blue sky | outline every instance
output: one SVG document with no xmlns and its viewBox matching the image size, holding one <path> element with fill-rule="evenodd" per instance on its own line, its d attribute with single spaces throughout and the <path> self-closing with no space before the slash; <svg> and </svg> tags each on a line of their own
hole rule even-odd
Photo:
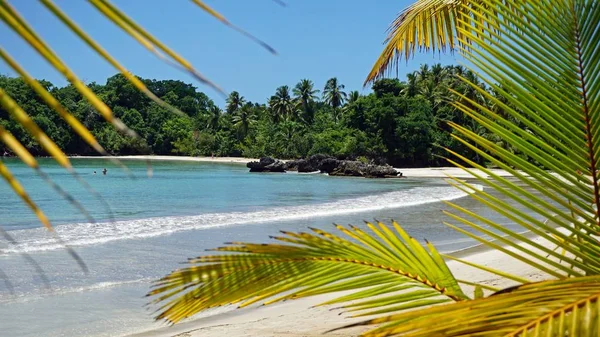
<svg viewBox="0 0 600 337">
<path fill-rule="evenodd" d="M 280 53 L 275 56 L 233 30 L 221 24 L 188 0 L 112 0 L 115 4 L 162 41 L 185 57 L 202 73 L 228 91 L 237 90 L 250 101 L 265 102 L 281 84 L 292 86 L 304 77 L 314 81 L 317 88 L 321 89 L 328 78 L 336 77 L 350 90 L 369 92 L 369 88 L 363 90 L 362 83 L 382 49 L 387 27 L 397 13 L 412 2 L 404 0 L 285 0 L 287 7 L 282 7 L 272 0 L 205 0 L 208 4 L 226 16 L 230 21 L 266 41 Z M 218 93 L 196 81 L 189 75 L 160 61 L 118 28 L 113 25 L 84 0 L 54 0 L 58 5 L 129 70 L 143 78 L 166 79 L 178 79 L 193 84 L 223 106 L 225 101 Z M 67 64 L 85 81 L 102 83 L 117 71 L 91 50 L 35 0 L 19 0 L 12 3 Z M 62 86 L 67 82 L 4 24 L 0 24 L 0 44 L 35 77 L 45 79 Z M 431 54 L 418 54 L 407 64 L 403 62 L 399 72 L 401 78 L 424 63 L 456 64 L 458 56 Z M 14 75 L 4 63 L 0 63 L 0 74 Z"/>
</svg>

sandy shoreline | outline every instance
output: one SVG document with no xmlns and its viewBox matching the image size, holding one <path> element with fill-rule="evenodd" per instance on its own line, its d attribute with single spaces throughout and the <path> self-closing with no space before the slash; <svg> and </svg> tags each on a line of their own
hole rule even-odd
<svg viewBox="0 0 600 337">
<path fill-rule="evenodd" d="M 175 161 L 198 162 L 227 163 L 245 165 L 251 161 L 258 161 L 259 159 L 253 158 L 231 157 L 204 157 L 149 155 L 136 155 L 134 156 L 117 156 L 111 157 L 121 160 L 138 160 L 161 161 Z M 471 178 L 473 177 L 461 169 L 456 167 L 430 167 L 428 168 L 395 168 L 397 171 L 402 172 L 404 177 L 411 178 L 444 178 L 451 176 L 462 179 Z M 89 159 L 110 158 L 101 156 L 73 156 L 69 158 L 80 159 Z M 507 171 L 496 169 L 491 169 L 490 171 L 500 176 L 511 176 Z M 482 176 L 487 177 L 488 175 L 476 169 L 473 171 Z"/>
</svg>

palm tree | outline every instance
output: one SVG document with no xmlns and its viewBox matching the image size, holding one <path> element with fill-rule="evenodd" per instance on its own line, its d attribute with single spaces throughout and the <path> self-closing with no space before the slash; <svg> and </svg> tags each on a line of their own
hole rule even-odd
<svg viewBox="0 0 600 337">
<path fill-rule="evenodd" d="M 428 80 L 431 74 L 428 64 L 422 64 L 416 74 L 417 78 L 417 81 L 422 82 L 424 82 Z"/>
<path fill-rule="evenodd" d="M 448 91 L 446 86 L 440 84 L 436 84 L 434 78 L 429 78 L 420 83 L 418 91 L 421 96 L 430 102 L 431 106 L 434 110 L 437 109 L 438 105 L 443 102 L 448 100 L 444 94 Z"/>
<path fill-rule="evenodd" d="M 439 64 L 434 64 L 431 68 L 430 73 L 432 81 L 437 85 L 440 85 L 447 77 L 448 73 L 448 69 L 444 67 L 441 64 L 437 63 Z"/>
<path fill-rule="evenodd" d="M 283 158 L 297 158 L 298 155 L 297 150 L 297 141 L 296 141 L 299 136 L 302 137 L 302 133 L 301 124 L 291 121 L 285 121 L 278 126 L 277 131 L 274 138 L 278 145 L 277 146 Z"/>
<path fill-rule="evenodd" d="M 226 100 L 226 110 L 225 110 L 227 114 L 235 114 L 246 102 L 244 97 L 240 95 L 238 91 L 232 91 L 229 95 Z"/>
<path fill-rule="evenodd" d="M 244 139 L 247 135 L 250 129 L 250 127 L 256 123 L 256 116 L 254 110 L 250 104 L 246 104 L 239 109 L 238 109 L 232 118 L 233 125 L 236 129 L 240 138 L 240 139 Z"/>
<path fill-rule="evenodd" d="M 208 117 L 207 128 L 209 128 L 216 131 L 219 129 L 219 124 L 221 116 L 222 113 L 220 108 L 214 105 L 209 108 L 208 113 Z"/>
<path fill-rule="evenodd" d="M 356 102 L 359 98 L 360 97 L 360 93 L 358 91 L 354 90 L 349 93 L 348 96 L 347 104 L 351 104 Z"/>
<path fill-rule="evenodd" d="M 360 94 L 358 91 L 354 90 L 355 91 L 351 91 L 348 95 L 348 99 L 346 103 L 342 108 L 342 112 L 347 115 L 351 110 L 355 108 L 355 104 L 358 100 L 360 98 Z"/>
<path fill-rule="evenodd" d="M 284 120 L 296 120 L 298 117 L 298 107 L 297 103 L 293 100 L 290 94 L 290 90 L 288 86 L 284 85 L 277 88 L 274 96 L 272 96 L 269 102 L 269 105 L 272 112 L 273 120 L 277 122 Z"/>
<path fill-rule="evenodd" d="M 421 245 L 396 223 L 391 228 L 381 223 L 367 224 L 369 231 L 356 227 L 336 226 L 341 235 L 312 228 L 312 233 L 283 232 L 274 244 L 234 243 L 218 249 L 216 254 L 191 259 L 192 266 L 173 272 L 159 281 L 151 294 L 160 302 L 167 301 L 158 317 L 175 322 L 207 308 L 234 302 L 244 306 L 257 302 L 273 302 L 319 294 L 354 290 L 326 302 L 365 315 L 385 315 L 352 325 L 378 325 L 367 336 L 593 336 L 600 332 L 600 316 L 597 310 L 600 299 L 600 230 L 600 182 L 598 177 L 600 149 L 600 86 L 597 81 L 600 68 L 597 46 L 600 41 L 600 3 L 592 0 L 530 1 L 515 2 L 503 0 L 454 1 L 420 0 L 394 22 L 389 44 L 401 51 L 415 46 L 415 30 L 395 36 L 404 27 L 453 27 L 427 38 L 438 39 L 446 46 L 454 31 L 459 38 L 468 37 L 471 48 L 460 50 L 468 62 L 477 65 L 480 77 L 494 94 L 465 79 L 464 83 L 501 108 L 506 117 L 495 113 L 491 108 L 464 97 L 455 103 L 457 108 L 521 153 L 515 154 L 461 125 L 450 123 L 456 140 L 513 176 L 508 179 L 450 150 L 448 161 L 472 174 L 485 189 L 481 189 L 462 179 L 451 179 L 453 185 L 466 192 L 476 201 L 505 216 L 518 229 L 514 229 L 448 201 L 451 210 L 443 212 L 460 225 L 446 223 L 452 228 L 548 275 L 549 281 L 539 282 L 446 254 L 439 253 L 432 244 Z M 516 282 L 517 286 L 501 290 L 454 277 L 446 264 L 447 258 Z M 374 78 L 384 71 L 381 64 L 393 64 L 394 53 L 384 52 L 385 60 L 376 62 Z M 520 234 L 524 229 L 540 236 L 541 241 Z M 472 297 L 460 285 L 476 287 Z M 441 8 L 446 10 L 434 16 L 431 11 Z M 543 164 L 543 169 L 524 157 Z M 466 22 L 456 26 L 457 17 Z M 428 9 L 421 16 L 414 11 Z M 514 123 L 518 119 L 528 130 Z"/>
<path fill-rule="evenodd" d="M 408 74 L 407 75 L 407 86 L 403 89 L 402 93 L 406 96 L 410 97 L 414 97 L 418 92 L 419 90 L 418 88 L 417 77 L 415 73 L 410 73 Z"/>
<path fill-rule="evenodd" d="M 334 109 L 336 109 L 342 106 L 346 99 L 347 95 L 343 90 L 346 87 L 342 84 L 339 84 L 337 78 L 331 78 L 327 81 L 323 91 L 323 97 L 324 101 Z"/>
<path fill-rule="evenodd" d="M 326 103 L 332 107 L 333 118 L 336 123 L 340 121 L 342 112 L 340 109 L 347 97 L 347 94 L 342 90 L 346 87 L 342 84 L 338 84 L 338 80 L 334 77 L 335 78 L 331 78 L 327 81 L 323 91 L 323 98 Z"/>
<path fill-rule="evenodd" d="M 295 95 L 295 98 L 301 102 L 303 113 L 304 111 L 304 121 L 311 125 L 314 115 L 312 104 L 318 99 L 317 95 L 320 91 L 314 88 L 314 84 L 311 80 L 307 79 L 303 79 L 298 83 L 297 83 L 293 90 L 293 94 Z"/>
</svg>

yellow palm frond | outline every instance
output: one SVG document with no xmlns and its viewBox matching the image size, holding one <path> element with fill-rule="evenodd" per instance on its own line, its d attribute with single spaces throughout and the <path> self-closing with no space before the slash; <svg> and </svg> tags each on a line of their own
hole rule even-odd
<svg viewBox="0 0 600 337">
<path fill-rule="evenodd" d="M 499 292 L 489 297 L 430 308 L 374 319 L 349 326 L 380 324 L 381 326 L 362 335 L 363 336 L 392 336 L 414 337 L 437 336 L 457 337 L 476 336 L 486 337 L 499 336 L 525 336 L 534 337 L 557 336 L 597 336 L 600 331 L 600 276 L 587 277 L 531 283 Z"/>
<path fill-rule="evenodd" d="M 471 41 L 465 33 L 482 24 L 486 25 L 495 24 L 501 19 L 495 9 L 486 7 L 485 1 L 475 0 L 418 0 L 400 13 L 389 27 L 384 49 L 373 66 L 365 81 L 365 85 L 385 76 L 392 68 L 397 68 L 402 57 L 407 61 L 418 51 L 428 51 L 439 52 L 452 51 L 458 46 L 464 47 L 470 45 Z M 461 16 L 474 14 L 475 13 L 482 15 L 485 20 L 478 20 L 471 26 L 464 24 L 461 20 Z M 517 8 L 525 1 L 504 1 L 509 6 Z"/>
<path fill-rule="evenodd" d="M 442 303 L 468 299 L 437 250 L 430 243 L 423 247 L 394 221 L 392 229 L 382 223 L 367 224 L 373 235 L 357 227 L 336 226 L 347 238 L 312 228 L 314 234 L 283 232 L 284 236 L 273 238 L 285 244 L 256 244 L 235 242 L 214 250 L 228 254 L 202 256 L 189 261 L 192 266 L 175 271 L 156 282 L 155 287 L 148 295 L 155 297 L 153 304 L 162 303 L 157 318 L 177 322 L 207 308 L 240 302 L 240 308 L 257 302 L 268 304 L 278 301 L 346 290 L 356 290 L 351 294 L 337 298 L 322 304 L 346 303 L 341 307 L 357 316 L 379 314 Z M 377 300 L 369 299 L 375 295 L 380 296 Z"/>
<path fill-rule="evenodd" d="M 26 19 L 11 6 L 8 0 L 0 0 L 0 20 L 16 33 L 56 70 L 61 73 L 104 119 L 122 133 L 131 137 L 139 138 L 136 133 L 115 117 L 110 108 L 84 84 L 39 35 L 35 32 Z M 164 60 L 194 75 L 197 79 L 221 92 L 220 88 L 202 75 L 185 59 L 132 20 L 129 16 L 107 0 L 89 0 L 90 4 L 111 21 L 144 46 Z M 133 86 L 159 105 L 175 113 L 182 114 L 178 109 L 164 102 L 153 93 L 136 77 L 132 74 L 60 9 L 52 0 L 40 0 L 47 10 L 58 18 L 64 25 L 81 39 L 102 58 L 120 72 Z M 43 100 L 47 105 L 57 112 L 78 135 L 96 151 L 102 155 L 108 155 L 89 130 L 37 81 L 28 74 L 9 53 L 0 47 L 0 56 Z M 39 128 L 22 108 L 0 87 L 0 102 L 2 107 L 10 113 L 59 164 L 69 170 L 86 189 L 104 203 L 108 207 L 105 201 L 82 179 L 73 171 L 69 160 L 59 147 Z M 41 170 L 35 158 L 12 135 L 2 128 L 0 132 L 0 140 L 22 160 L 33 169 L 60 194 L 64 196 L 82 212 L 92 223 L 93 220 L 81 205 L 57 185 L 52 182 Z M 275 53 L 274 49 L 264 42 L 233 24 L 220 14 L 202 1 L 192 0 L 195 4 L 223 23 L 238 31 L 259 44 L 270 52 Z M 36 207 L 32 208 L 44 226 L 51 228 L 49 222 L 41 210 Z M 17 187 L 16 182 L 8 170 L 4 170 L 3 176 L 11 186 Z M 20 198 L 26 196 L 25 191 L 20 187 Z M 126 169 L 118 160 L 113 160 L 120 166 Z"/>
</svg>

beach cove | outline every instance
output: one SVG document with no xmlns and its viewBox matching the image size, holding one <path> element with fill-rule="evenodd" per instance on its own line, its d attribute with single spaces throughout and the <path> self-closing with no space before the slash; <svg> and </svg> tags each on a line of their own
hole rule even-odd
<svg viewBox="0 0 600 337">
<path fill-rule="evenodd" d="M 233 336 L 311 336 L 350 322 L 345 315 L 330 308 L 310 308 L 324 298 L 308 298 L 265 307 L 240 310 L 224 307 L 202 313 L 189 322 L 167 328 L 152 320 L 152 307 L 144 308 L 149 299 L 143 297 L 153 281 L 177 267 L 188 258 L 203 254 L 204 249 L 220 246 L 225 241 L 269 242 L 268 236 L 283 230 L 304 231 L 309 226 L 330 229 L 332 223 L 363 225 L 363 220 L 398 221 L 415 238 L 431 240 L 440 251 L 450 252 L 476 245 L 473 241 L 444 226 L 441 210 L 449 208 L 441 202 L 449 199 L 492 218 L 493 214 L 441 179 L 454 169 L 402 169 L 407 179 L 375 179 L 332 177 L 316 174 L 250 174 L 244 164 L 249 160 L 236 158 L 148 157 L 120 158 L 138 178 L 132 181 L 123 171 L 102 158 L 73 158 L 76 169 L 102 195 L 111 207 L 111 216 L 98 200 L 93 200 L 63 171 L 49 162 L 44 163 L 48 173 L 82 202 L 98 222 L 94 224 L 87 222 L 66 203 L 44 198 L 45 190 L 32 190 L 31 194 L 49 214 L 62 238 L 78 251 L 88 264 L 90 275 L 83 274 L 60 246 L 49 237 L 13 196 L 2 196 L 6 199 L 3 222 L 14 224 L 9 230 L 21 243 L 20 248 L 2 247 L 0 266 L 13 274 L 14 295 L 0 287 L 0 313 L 17 317 L 2 328 L 14 336 L 58 336 L 62 335 L 97 336 L 219 336 L 226 334 Z M 517 275 L 531 276 L 528 268 L 514 263 L 496 252 L 479 250 L 468 252 L 469 258 L 496 266 L 504 264 Z M 457 276 L 502 287 L 494 277 L 450 263 Z M 23 261 L 18 251 L 25 251 L 43 266 L 50 283 L 47 288 L 32 268 L 16 269 Z M 10 164 L 17 174 L 33 184 L 37 178 L 26 168 L 15 162 Z M 39 326 L 25 323 L 31 312 L 39 318 Z M 153 178 L 147 178 L 146 160 L 152 160 Z M 331 335 L 352 336 L 357 332 L 341 330 Z M 107 176 L 92 174 L 105 167 L 109 167 Z M 41 312 L 53 313 L 45 318 Z"/>
</svg>

